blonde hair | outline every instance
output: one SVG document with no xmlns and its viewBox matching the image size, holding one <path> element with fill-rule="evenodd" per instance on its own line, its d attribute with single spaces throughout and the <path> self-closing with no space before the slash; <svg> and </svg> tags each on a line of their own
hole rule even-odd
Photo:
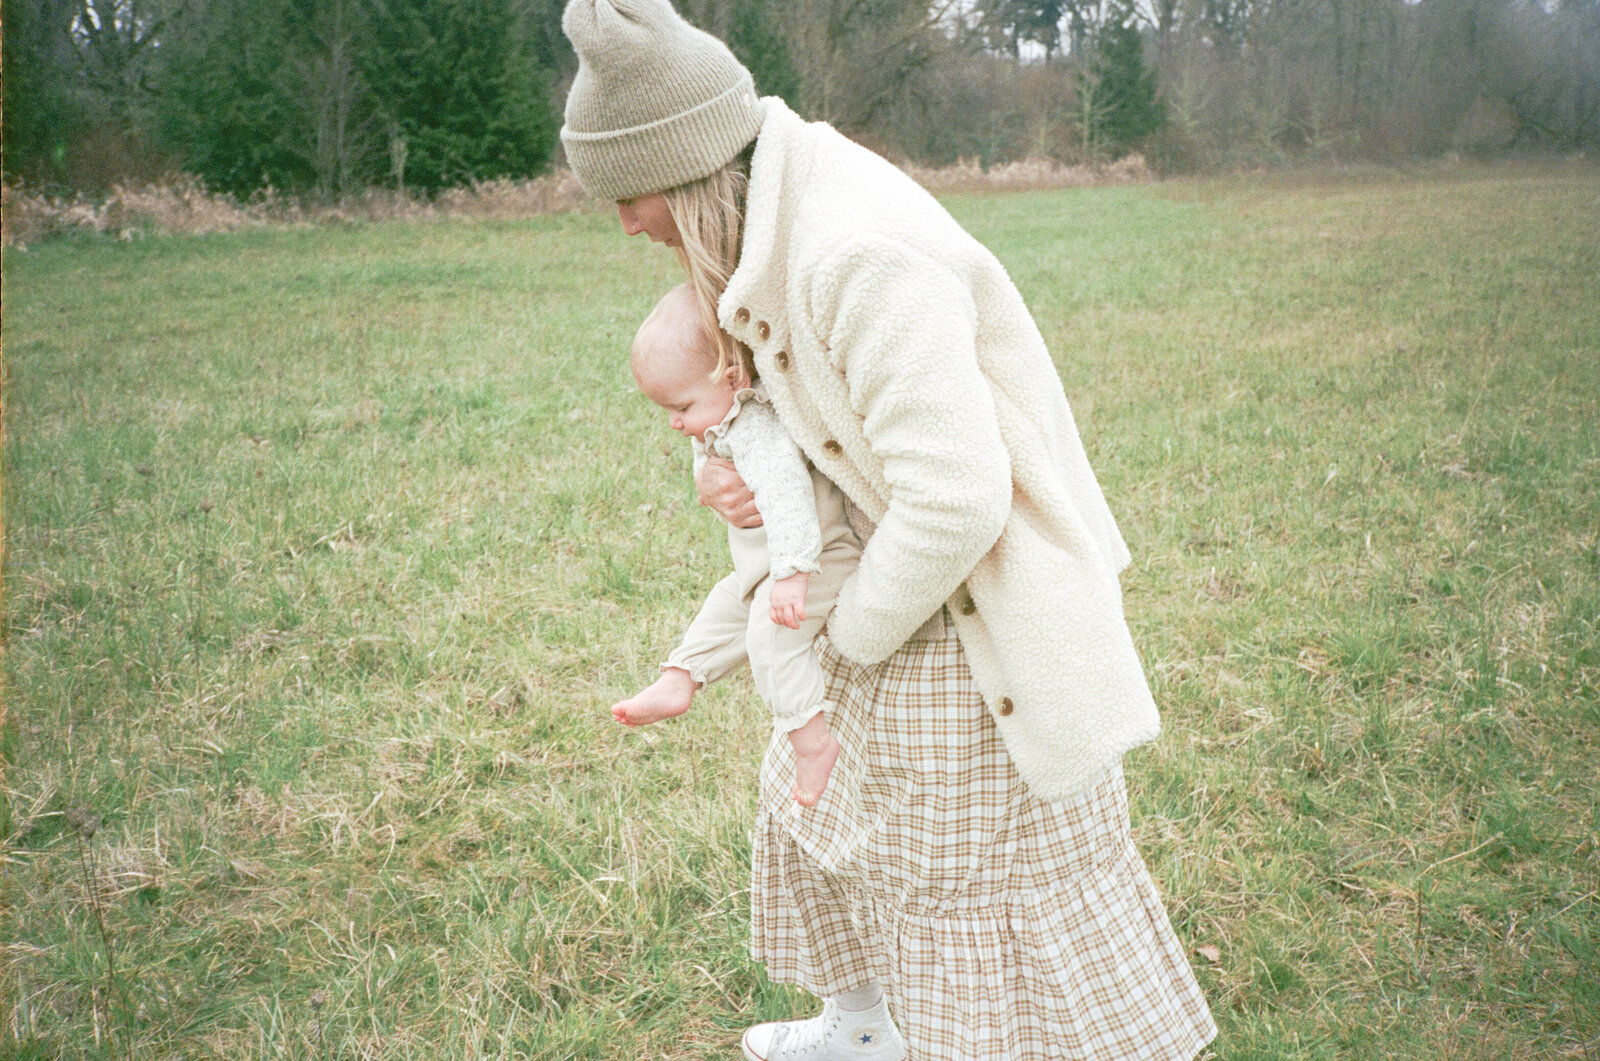
<svg viewBox="0 0 1600 1061">
<path fill-rule="evenodd" d="M 680 236 L 677 252 L 698 305 L 701 321 L 717 355 L 713 377 L 738 364 L 750 380 L 756 378 L 750 349 L 721 329 L 717 305 L 739 261 L 750 163 L 754 142 L 727 164 L 706 177 L 662 192 Z"/>
</svg>

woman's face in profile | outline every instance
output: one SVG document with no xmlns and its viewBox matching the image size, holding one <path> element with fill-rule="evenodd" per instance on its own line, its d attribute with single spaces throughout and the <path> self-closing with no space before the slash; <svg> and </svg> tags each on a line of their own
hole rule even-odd
<svg viewBox="0 0 1600 1061">
<path fill-rule="evenodd" d="M 645 196 L 617 201 L 618 213 L 626 235 L 632 236 L 644 233 L 653 241 L 672 247 L 679 247 L 679 233 L 666 199 L 660 193 L 653 193 Z"/>
</svg>

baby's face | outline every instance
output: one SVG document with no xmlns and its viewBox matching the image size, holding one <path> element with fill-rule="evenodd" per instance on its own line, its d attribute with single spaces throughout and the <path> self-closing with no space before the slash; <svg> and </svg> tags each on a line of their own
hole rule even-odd
<svg viewBox="0 0 1600 1061">
<path fill-rule="evenodd" d="M 667 412 L 672 430 L 701 441 L 706 430 L 720 423 L 733 405 L 738 371 L 733 369 L 715 378 L 708 377 L 706 364 L 699 358 L 675 358 L 669 355 L 662 355 L 651 359 L 635 371 L 636 380 L 646 396 Z"/>
</svg>

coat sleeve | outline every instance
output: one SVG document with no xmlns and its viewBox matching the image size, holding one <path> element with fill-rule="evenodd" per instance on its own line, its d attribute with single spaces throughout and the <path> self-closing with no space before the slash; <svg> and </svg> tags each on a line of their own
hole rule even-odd
<svg viewBox="0 0 1600 1061">
<path fill-rule="evenodd" d="M 952 270 L 889 239 L 862 237 L 848 245 L 815 272 L 810 287 L 812 321 L 844 375 L 852 409 L 888 487 L 889 503 L 865 548 L 857 574 L 843 586 L 828 627 L 830 639 L 844 656 L 863 665 L 881 661 L 897 649 L 949 598 L 999 536 L 1009 513 L 1012 493 L 1010 470 L 990 390 L 978 366 L 975 349 L 976 309 L 967 287 Z"/>
</svg>

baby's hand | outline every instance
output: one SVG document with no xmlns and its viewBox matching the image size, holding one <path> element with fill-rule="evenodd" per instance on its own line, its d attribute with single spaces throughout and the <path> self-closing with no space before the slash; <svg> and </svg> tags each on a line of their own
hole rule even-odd
<svg viewBox="0 0 1600 1061">
<path fill-rule="evenodd" d="M 773 582 L 770 590 L 771 622 L 797 630 L 805 617 L 805 600 L 809 578 L 806 572 L 798 572 L 785 578 Z"/>
</svg>

